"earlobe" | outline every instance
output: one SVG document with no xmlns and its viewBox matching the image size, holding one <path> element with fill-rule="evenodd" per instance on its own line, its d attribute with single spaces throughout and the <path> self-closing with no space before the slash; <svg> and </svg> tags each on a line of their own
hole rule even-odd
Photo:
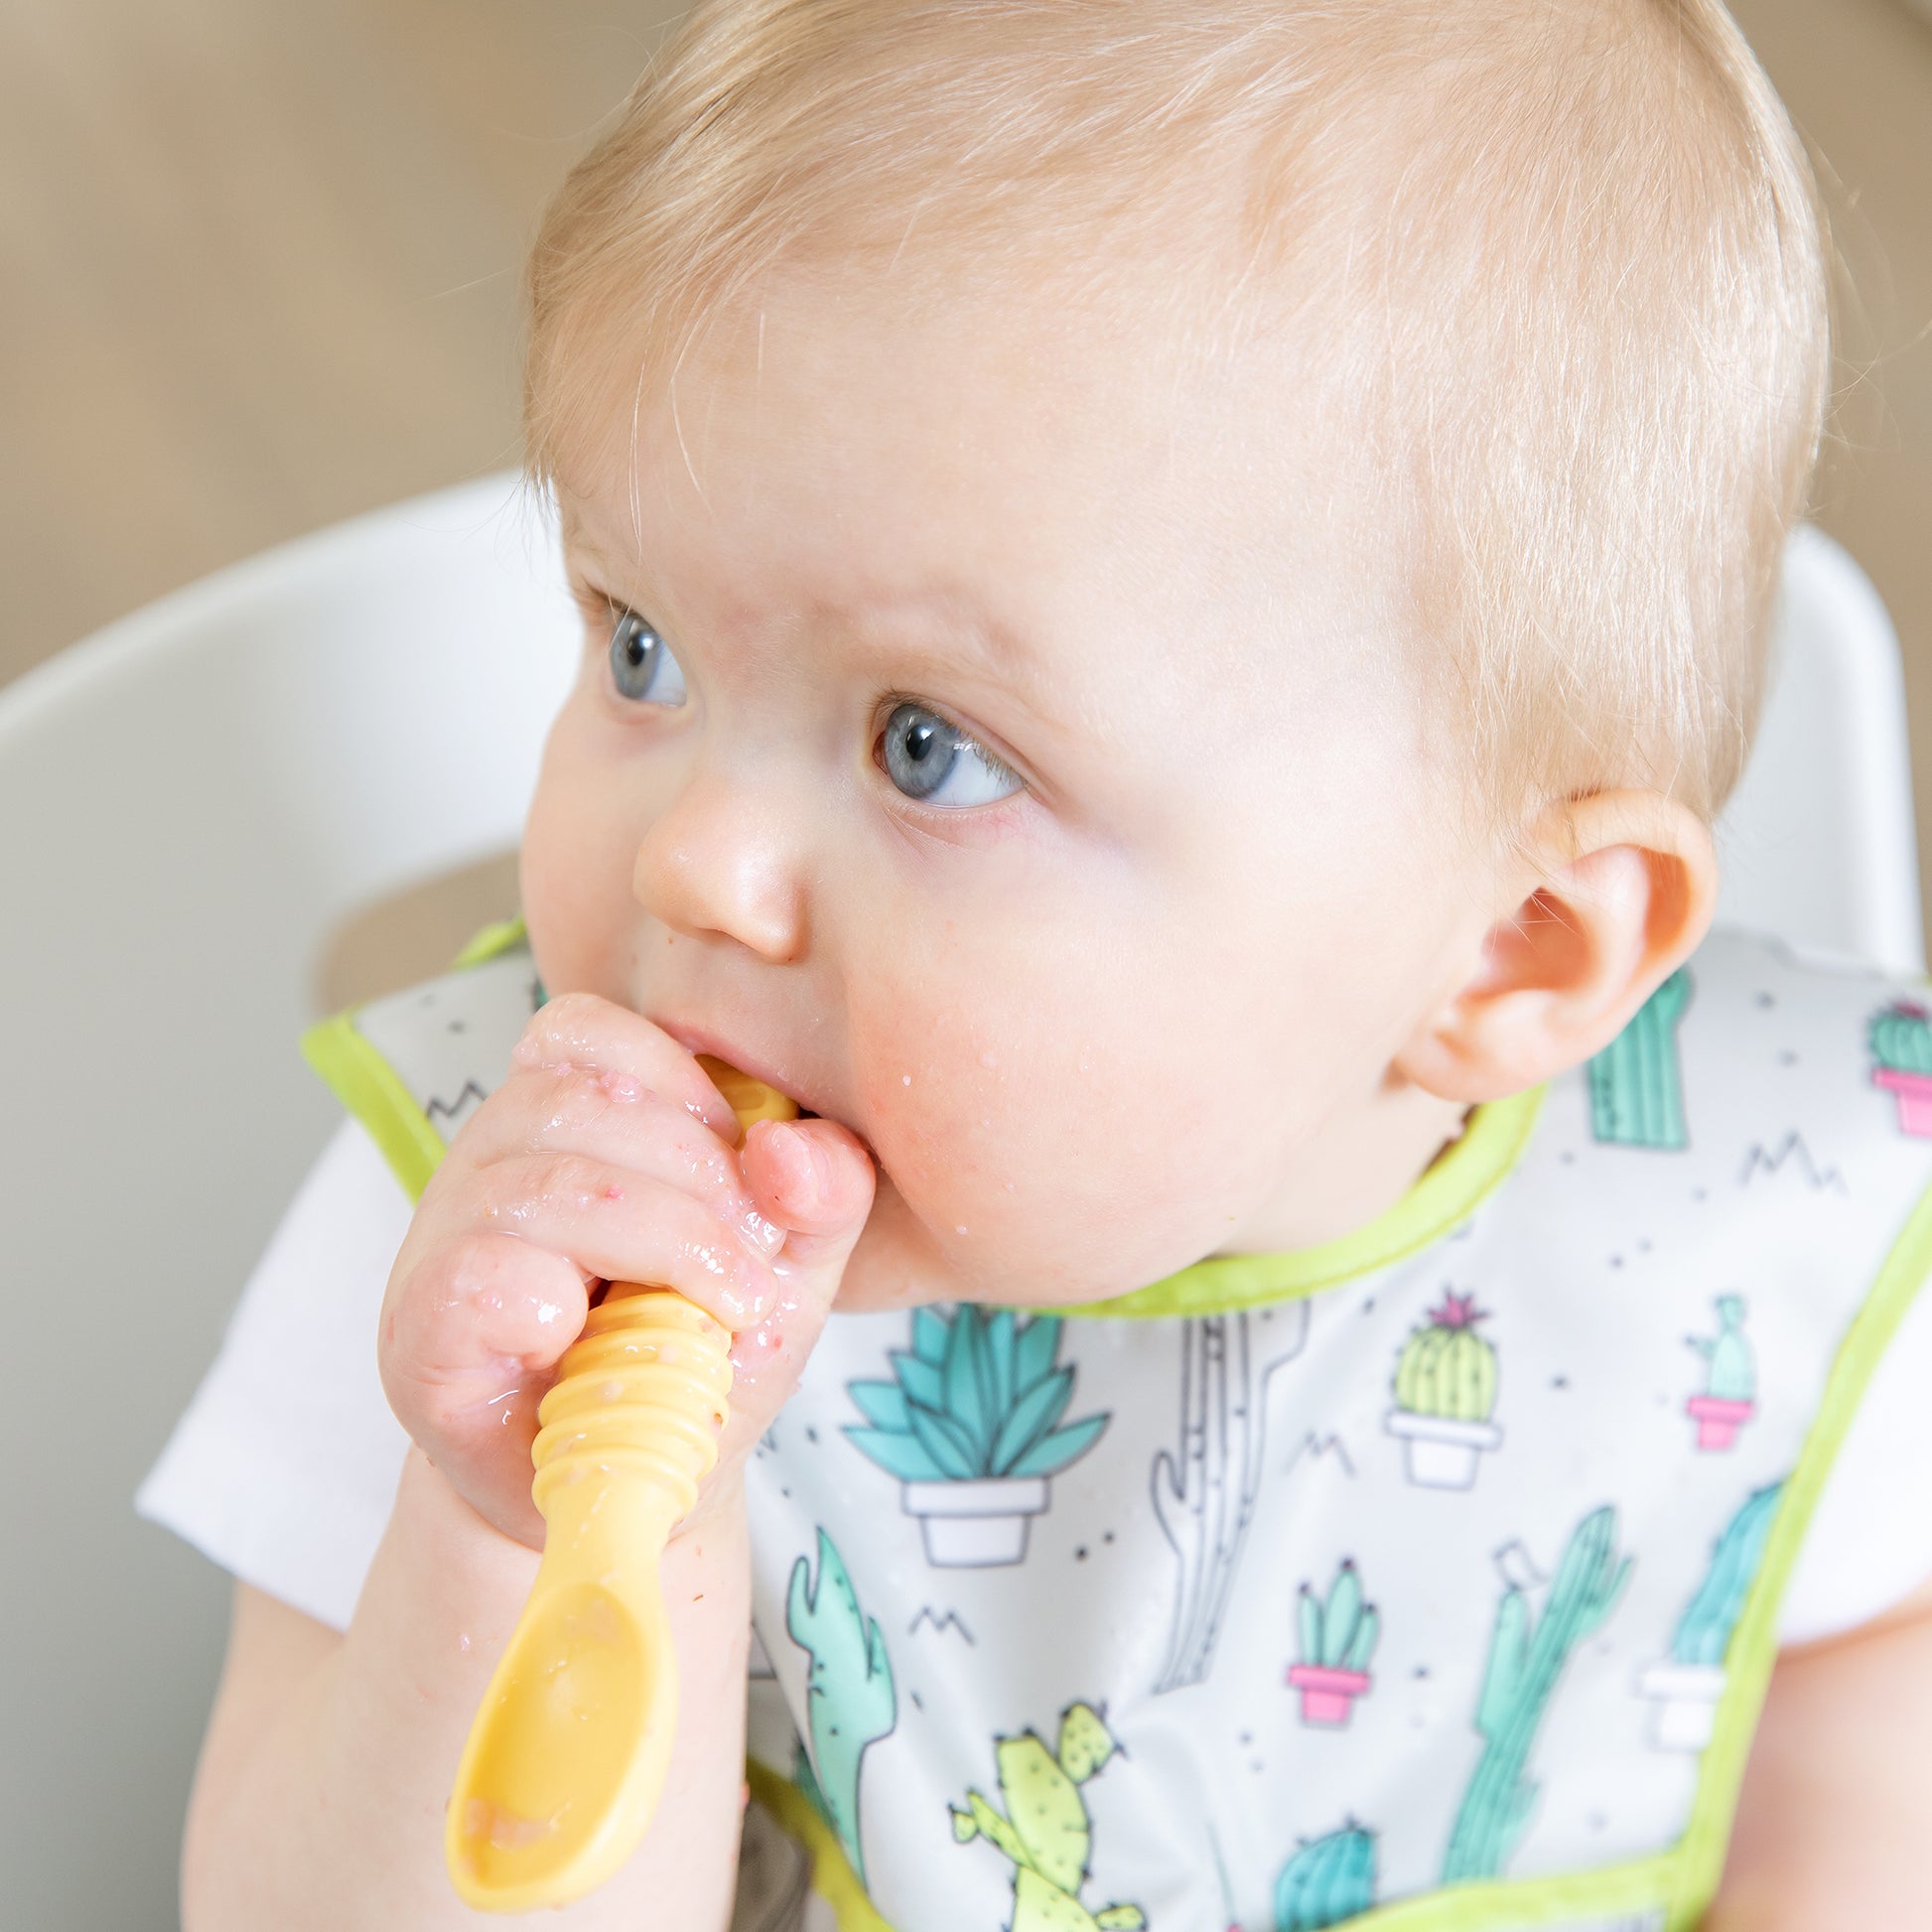
<svg viewBox="0 0 1932 1932">
<path fill-rule="evenodd" d="M 1468 1104 L 1523 1090 L 1588 1058 L 1614 1038 L 1657 985 L 1695 948 L 1709 925 L 1716 893 L 1716 860 L 1709 828 L 1694 813 L 1654 791 L 1625 790 L 1593 794 L 1553 809 L 1530 831 L 1519 861 L 1498 882 L 1503 910 L 1483 935 L 1477 964 L 1397 1058 L 1396 1071 L 1438 1096 Z"/>
</svg>

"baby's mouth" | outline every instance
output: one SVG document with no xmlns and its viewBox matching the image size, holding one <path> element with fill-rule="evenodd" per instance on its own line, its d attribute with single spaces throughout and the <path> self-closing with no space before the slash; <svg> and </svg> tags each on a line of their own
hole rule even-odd
<svg viewBox="0 0 1932 1932">
<path fill-rule="evenodd" d="M 716 1059 L 791 1097 L 801 1119 L 837 1119 L 806 1102 L 756 1055 L 742 1055 L 718 1035 L 648 1015 L 657 1026 L 694 1055 Z M 886 1172 L 872 1143 L 863 1132 L 846 1122 L 837 1122 L 853 1134 L 882 1177 Z"/>
</svg>

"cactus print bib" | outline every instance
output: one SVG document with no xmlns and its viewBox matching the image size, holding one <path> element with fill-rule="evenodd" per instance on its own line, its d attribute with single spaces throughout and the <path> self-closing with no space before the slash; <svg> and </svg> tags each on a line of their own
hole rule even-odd
<svg viewBox="0 0 1932 1932">
<path fill-rule="evenodd" d="M 1315 1932 L 1563 1926 L 1571 1932 L 1682 1932 L 1715 1890 L 1748 1743 L 1773 1660 L 1775 1605 L 1835 1450 L 1888 1335 L 1932 1260 L 1932 1014 L 1879 977 L 1802 964 L 1770 941 L 1721 934 L 1664 985 L 1611 1047 L 1544 1092 L 1487 1106 L 1392 1214 L 1342 1241 L 1307 1253 L 1206 1263 L 1116 1303 L 1053 1312 L 959 1307 L 837 1316 L 748 1471 L 755 1563 L 752 1782 L 737 1932 Z M 417 1189 L 454 1125 L 494 1083 L 539 991 L 512 933 L 491 960 L 319 1029 L 310 1052 Z"/>
</svg>

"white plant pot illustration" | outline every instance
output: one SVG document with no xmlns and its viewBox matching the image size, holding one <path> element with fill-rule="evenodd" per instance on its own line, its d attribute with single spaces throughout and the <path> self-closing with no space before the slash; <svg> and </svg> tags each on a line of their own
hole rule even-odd
<svg viewBox="0 0 1932 1932">
<path fill-rule="evenodd" d="M 1647 1667 L 1638 1679 L 1641 1694 L 1658 1702 L 1654 1717 L 1653 1739 L 1659 1749 L 1693 1753 L 1702 1752 L 1712 1740 L 1716 1709 L 1726 1680 L 1723 1667 L 1688 1665 L 1667 1661 Z"/>
<path fill-rule="evenodd" d="M 1464 1422 L 1398 1409 L 1390 1410 L 1384 1423 L 1388 1432 L 1405 1440 L 1407 1472 L 1411 1482 L 1423 1486 L 1463 1489 L 1474 1486 L 1480 1453 L 1498 1447 L 1502 1439 L 1502 1429 L 1491 1423 Z"/>
<path fill-rule="evenodd" d="M 928 1561 L 935 1567 L 991 1567 L 1021 1563 L 1026 1555 L 1031 1518 L 1048 1507 L 1048 1478 L 994 1477 L 990 1478 L 903 1482 L 902 1508 L 920 1519 Z"/>
</svg>

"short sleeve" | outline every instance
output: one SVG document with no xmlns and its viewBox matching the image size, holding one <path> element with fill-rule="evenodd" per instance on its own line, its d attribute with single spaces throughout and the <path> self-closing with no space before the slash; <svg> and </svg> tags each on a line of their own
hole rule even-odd
<svg viewBox="0 0 1932 1932">
<path fill-rule="evenodd" d="M 1839 1635 L 1880 1615 L 1932 1579 L 1932 1418 L 1928 1418 L 1925 1391 L 1932 1386 L 1932 1291 L 1920 1290 L 1878 1361 L 1824 1488 L 1788 1585 L 1779 1619 L 1780 1642 L 1789 1645 Z"/>
<path fill-rule="evenodd" d="M 363 1128 L 349 1120 L 339 1129 L 290 1205 L 241 1296 L 216 1358 L 134 1500 L 138 1514 L 178 1534 L 235 1577 L 338 1629 L 345 1629 L 388 1517 L 408 1445 L 382 1394 L 376 1359 L 376 1329 L 388 1274 L 411 1217 L 411 1205 Z"/>
</svg>

